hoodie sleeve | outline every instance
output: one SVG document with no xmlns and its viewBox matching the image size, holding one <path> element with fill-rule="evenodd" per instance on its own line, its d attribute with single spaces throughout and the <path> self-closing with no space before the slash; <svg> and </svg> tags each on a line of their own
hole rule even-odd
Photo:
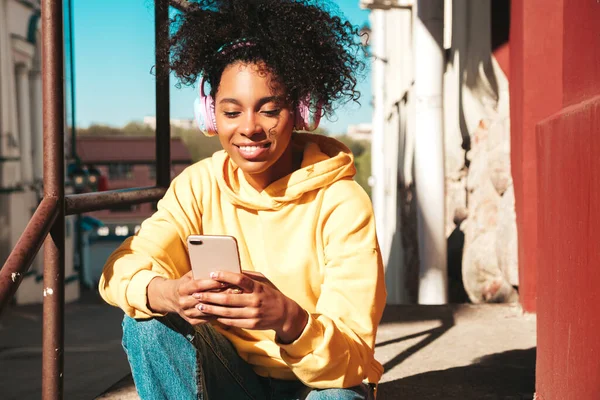
<svg viewBox="0 0 600 400">
<path fill-rule="evenodd" d="M 324 278 L 315 312 L 310 313 L 308 323 L 298 339 L 290 344 L 280 344 L 282 358 L 290 367 L 298 378 L 309 386 L 318 388 L 351 387 L 359 384 L 364 380 L 374 383 L 379 381 L 383 368 L 374 358 L 374 346 L 377 327 L 385 307 L 386 293 L 382 260 L 376 237 L 373 212 L 370 200 L 361 187 L 353 181 L 345 180 L 331 186 L 324 207 L 322 232 L 325 256 Z"/>
<path fill-rule="evenodd" d="M 129 316 L 135 318 L 148 318 L 159 315 L 149 309 L 147 303 L 147 287 L 151 280 L 158 276 L 170 279 L 177 279 L 190 270 L 186 241 L 189 234 L 201 233 L 201 216 L 200 203 L 194 194 L 188 169 L 174 179 L 164 197 L 159 201 L 157 212 L 142 223 L 141 228 L 135 236 L 127 238 L 106 262 L 99 284 L 99 290 L 102 297 L 109 304 L 120 307 Z"/>
</svg>

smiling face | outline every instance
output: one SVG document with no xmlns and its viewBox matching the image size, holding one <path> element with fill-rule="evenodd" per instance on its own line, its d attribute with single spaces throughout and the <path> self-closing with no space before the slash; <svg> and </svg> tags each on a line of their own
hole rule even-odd
<svg viewBox="0 0 600 400">
<path fill-rule="evenodd" d="M 226 67 L 222 74 L 219 86 L 215 96 L 215 114 L 218 135 L 221 145 L 235 163 L 240 167 L 250 184 L 260 191 L 276 180 L 293 172 L 294 166 L 290 143 L 294 125 L 294 117 L 289 105 L 284 104 L 285 93 L 279 85 L 275 85 L 271 75 L 255 64 L 236 63 Z"/>
</svg>

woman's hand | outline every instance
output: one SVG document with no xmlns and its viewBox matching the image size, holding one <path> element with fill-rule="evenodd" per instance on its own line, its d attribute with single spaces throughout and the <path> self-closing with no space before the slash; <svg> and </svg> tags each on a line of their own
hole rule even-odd
<svg viewBox="0 0 600 400">
<path fill-rule="evenodd" d="M 211 278 L 216 282 L 239 288 L 240 293 L 235 293 L 234 290 L 218 293 L 203 292 L 192 295 L 200 303 L 195 307 L 205 315 L 212 315 L 221 323 L 229 326 L 257 330 L 266 330 L 271 329 L 275 331 L 279 342 L 290 343 L 297 339 L 304 329 L 308 321 L 308 313 L 295 302 L 282 293 L 262 274 L 255 272 L 234 273 L 222 271 L 211 273 Z"/>
<path fill-rule="evenodd" d="M 193 325 L 205 323 L 214 318 L 203 313 L 196 307 L 199 301 L 191 295 L 195 293 L 223 288 L 227 286 L 219 282 L 212 279 L 200 280 L 194 280 L 191 271 L 177 279 L 167 279 L 159 277 L 152 280 L 148 286 L 147 291 L 148 305 L 151 310 L 160 313 L 177 313 L 185 320 Z"/>
</svg>

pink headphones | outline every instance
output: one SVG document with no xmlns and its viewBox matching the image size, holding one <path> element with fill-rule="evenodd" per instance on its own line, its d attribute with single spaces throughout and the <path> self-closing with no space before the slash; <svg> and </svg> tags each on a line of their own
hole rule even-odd
<svg viewBox="0 0 600 400">
<path fill-rule="evenodd" d="M 207 136 L 213 136 L 217 134 L 215 114 L 215 107 L 213 98 L 209 95 L 205 95 L 204 86 L 206 81 L 205 77 L 202 77 L 199 89 L 199 96 L 194 103 L 194 115 L 198 128 Z M 320 123 L 322 103 L 317 101 L 315 113 L 310 112 L 311 100 L 311 96 L 307 96 L 306 98 L 300 101 L 297 108 L 294 113 L 295 115 L 295 122 L 294 129 L 299 130 L 312 131 L 316 129 Z"/>
</svg>

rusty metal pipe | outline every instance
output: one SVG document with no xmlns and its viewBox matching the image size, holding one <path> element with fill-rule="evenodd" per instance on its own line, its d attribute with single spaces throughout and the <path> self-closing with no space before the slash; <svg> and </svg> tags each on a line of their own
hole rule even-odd
<svg viewBox="0 0 600 400">
<path fill-rule="evenodd" d="M 12 250 L 0 272 L 0 316 L 6 305 L 14 295 L 18 288 L 24 276 L 30 267 L 52 225 L 55 220 L 58 209 L 58 202 L 56 198 L 49 197 L 42 200 L 22 234 L 13 250 Z"/>
<path fill-rule="evenodd" d="M 42 399 L 47 400 L 63 399 L 64 336 L 64 272 L 65 250 L 64 175 L 64 85 L 63 81 L 64 69 L 63 24 L 63 1 L 53 0 L 41 0 L 42 35 L 43 106 L 44 196 L 57 199 L 57 210 L 55 220 L 45 241 L 44 279 L 42 377 Z"/>
<path fill-rule="evenodd" d="M 143 188 L 138 188 L 114 190 L 102 192 L 68 195 L 65 200 L 65 209 L 66 215 L 70 215 L 106 209 L 108 209 L 114 206 L 119 206 L 144 203 L 144 202 L 159 201 L 164 195 L 167 189 L 159 187 L 145 187 Z"/>
<path fill-rule="evenodd" d="M 170 139 L 170 105 L 169 70 L 169 29 L 168 0 L 155 0 L 155 61 L 156 83 L 156 186 L 168 188 L 171 178 Z"/>
</svg>

